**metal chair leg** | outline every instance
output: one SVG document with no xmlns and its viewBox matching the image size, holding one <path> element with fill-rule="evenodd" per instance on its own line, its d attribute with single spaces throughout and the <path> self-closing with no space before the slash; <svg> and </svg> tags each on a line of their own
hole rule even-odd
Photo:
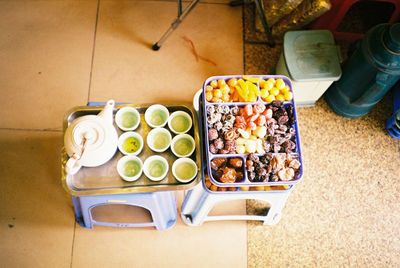
<svg viewBox="0 0 400 268">
<path fill-rule="evenodd" d="M 177 28 L 184 19 L 190 12 L 195 6 L 198 2 L 200 0 L 193 0 L 182 12 L 182 0 L 178 0 L 178 16 L 176 20 L 172 23 L 170 27 L 164 34 L 160 39 L 159 41 L 155 43 L 152 47 L 153 50 L 156 51 L 160 49 L 162 45 L 173 31 Z"/>
</svg>

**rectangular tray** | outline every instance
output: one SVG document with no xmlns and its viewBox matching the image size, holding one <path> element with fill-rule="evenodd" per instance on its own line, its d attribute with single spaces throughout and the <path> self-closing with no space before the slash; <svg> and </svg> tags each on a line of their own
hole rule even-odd
<svg viewBox="0 0 400 268">
<path fill-rule="evenodd" d="M 296 108 L 294 102 L 294 98 L 290 101 L 284 101 L 284 106 L 293 105 L 293 115 L 296 120 L 293 126 L 295 130 L 295 135 L 296 149 L 291 155 L 298 157 L 298 160 L 301 164 L 300 168 L 295 175 L 294 179 L 289 181 L 267 182 L 252 182 L 248 179 L 247 174 L 246 166 L 245 162 L 248 154 L 212 154 L 209 150 L 208 123 L 206 119 L 207 113 L 207 106 L 212 105 L 219 105 L 217 104 L 243 106 L 247 104 L 251 104 L 253 105 L 257 103 L 269 104 L 269 102 L 265 102 L 258 96 L 256 102 L 233 102 L 213 103 L 206 100 L 205 87 L 213 80 L 218 80 L 222 79 L 227 81 L 231 78 L 240 78 L 244 75 L 230 75 L 226 76 L 217 76 L 209 77 L 204 83 L 203 88 L 201 121 L 202 121 L 205 135 L 204 144 L 205 155 L 206 157 L 205 162 L 207 169 L 208 176 L 209 176 L 212 183 L 220 187 L 233 187 L 248 186 L 252 187 L 257 186 L 269 186 L 292 185 L 296 184 L 301 180 L 303 172 L 303 166 L 300 145 L 300 140 L 297 119 Z M 242 182 L 226 183 L 220 182 L 214 179 L 210 163 L 211 159 L 222 157 L 228 158 L 237 157 L 243 159 L 243 165 L 244 179 Z M 270 78 L 279 79 L 277 78 L 282 78 L 289 87 L 293 94 L 291 81 L 288 77 L 279 75 L 249 75 L 249 76 L 266 80 Z M 255 155 L 261 156 L 261 154 L 257 154 Z M 274 154 L 280 154 L 279 152 Z"/>
<path fill-rule="evenodd" d="M 190 103 L 160 103 L 168 108 L 170 113 L 179 110 L 185 111 L 191 115 L 193 123 L 192 127 L 188 133 L 194 138 L 196 147 L 195 152 L 189 157 L 196 162 L 198 169 L 198 173 L 195 179 L 188 183 L 181 183 L 174 178 L 171 168 L 173 163 L 177 158 L 169 149 L 162 153 L 154 153 L 148 146 L 146 140 L 147 134 L 151 129 L 144 120 L 144 114 L 146 110 L 151 104 L 126 104 L 116 105 L 114 109 L 114 115 L 121 107 L 130 106 L 135 108 L 139 111 L 141 118 L 141 122 L 139 126 L 135 131 L 142 135 L 145 142 L 143 150 L 138 156 L 143 161 L 151 155 L 157 154 L 166 158 L 169 163 L 169 170 L 166 178 L 158 182 L 151 181 L 143 174 L 137 181 L 131 182 L 124 181 L 119 175 L 116 168 L 118 160 L 124 155 L 118 150 L 110 161 L 98 167 L 83 167 L 74 175 L 67 175 L 65 172 L 65 165 L 69 157 L 63 148 L 61 157 L 62 165 L 62 182 L 63 186 L 68 193 L 75 196 L 100 195 L 135 193 L 162 191 L 186 190 L 192 188 L 200 182 L 201 178 L 201 174 L 200 170 L 201 166 L 200 138 L 199 136 L 197 115 Z M 72 109 L 66 113 L 64 117 L 63 128 L 64 133 L 72 121 L 81 116 L 92 114 L 98 114 L 105 106 L 80 106 Z M 119 135 L 124 133 L 113 123 Z"/>
</svg>

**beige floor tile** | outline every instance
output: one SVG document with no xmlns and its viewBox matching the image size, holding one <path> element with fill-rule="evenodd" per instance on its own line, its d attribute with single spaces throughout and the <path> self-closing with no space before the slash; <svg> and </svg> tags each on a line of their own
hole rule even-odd
<svg viewBox="0 0 400 268">
<path fill-rule="evenodd" d="M 96 17 L 97 1 L 0 1 L 0 74 L 0 82 L 3 106 L 0 112 L 0 128 L 32 128 L 36 129 L 55 128 L 61 128 L 60 122 L 66 110 L 75 105 L 82 105 L 86 103 L 89 85 L 94 32 Z"/>
<path fill-rule="evenodd" d="M 206 222 L 200 226 L 193 227 L 185 225 L 179 217 L 176 223 L 170 230 L 158 231 L 153 228 L 119 228 L 96 226 L 92 229 L 77 227 L 74 241 L 73 258 L 73 267 L 193 267 L 246 267 L 247 246 L 246 239 L 246 222 L 242 221 L 212 222 Z M 245 202 L 241 200 L 230 203 L 220 204 L 212 211 L 212 215 L 221 215 L 230 213 L 241 214 L 245 213 Z M 97 217 L 103 219 L 111 216 L 116 219 L 115 214 L 118 209 L 123 213 L 128 211 L 118 206 L 112 214 L 109 210 L 97 211 Z M 180 192 L 178 204 L 180 204 L 182 197 Z M 134 217 L 138 219 L 148 219 L 144 217 Z"/>
<path fill-rule="evenodd" d="M 0 233 L 1 240 L 0 247 L 0 267 L 70 267 L 74 227 L 74 219 L 72 207 L 72 203 L 61 186 L 60 167 L 61 133 L 57 132 L 18 131 L 0 130 L 0 149 L 2 153 L 0 164 Z"/>
<path fill-rule="evenodd" d="M 150 48 L 161 36 L 171 24 L 176 15 L 176 4 L 169 2 L 162 2 L 150 1 L 133 3 L 128 1 L 102 1 L 100 11 L 96 43 L 92 83 L 90 97 L 92 101 L 113 98 L 117 101 L 122 101 L 140 103 L 151 103 L 169 100 L 182 101 L 191 101 L 194 94 L 202 85 L 206 78 L 213 75 L 234 74 L 243 73 L 242 34 L 242 13 L 240 8 L 232 8 L 227 5 L 198 4 L 170 37 L 159 51 L 154 51 Z M 184 40 L 183 35 L 192 40 L 198 53 L 202 56 L 215 62 L 217 66 L 202 60 L 197 62 L 189 44 Z"/>
</svg>

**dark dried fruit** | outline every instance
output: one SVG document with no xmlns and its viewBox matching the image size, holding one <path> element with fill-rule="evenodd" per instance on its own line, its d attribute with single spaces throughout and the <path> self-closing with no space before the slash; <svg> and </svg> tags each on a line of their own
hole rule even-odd
<svg viewBox="0 0 400 268">
<path fill-rule="evenodd" d="M 257 170 L 257 174 L 260 176 L 265 176 L 267 174 L 267 170 L 265 168 L 261 168 Z"/>
<path fill-rule="evenodd" d="M 246 166 L 249 167 L 253 166 L 253 161 L 249 159 L 249 160 L 246 161 Z"/>
<path fill-rule="evenodd" d="M 239 171 L 240 172 L 236 172 L 236 181 L 234 182 L 241 182 L 243 180 L 243 176 L 244 178 L 243 172 Z"/>
<path fill-rule="evenodd" d="M 231 166 L 235 167 L 236 168 L 241 168 L 243 164 L 243 160 L 240 158 L 231 158 L 229 162 Z"/>
<path fill-rule="evenodd" d="M 253 166 L 248 166 L 247 169 L 248 172 L 253 172 L 255 169 L 255 167 Z"/>
<path fill-rule="evenodd" d="M 226 183 L 231 183 L 235 182 L 236 178 L 236 170 L 234 168 L 230 168 L 226 167 L 223 172 L 223 174 L 220 178 L 220 181 Z"/>
<path fill-rule="evenodd" d="M 277 175 L 273 175 L 270 177 L 270 181 L 274 182 L 278 182 L 279 181 L 279 177 Z"/>
<path fill-rule="evenodd" d="M 287 123 L 289 121 L 289 117 L 285 115 L 284 116 L 280 116 L 278 119 L 278 123 L 281 125 Z"/>
<path fill-rule="evenodd" d="M 255 179 L 255 174 L 256 176 L 255 172 L 249 172 L 248 175 L 248 179 L 253 182 Z"/>
<path fill-rule="evenodd" d="M 249 159 L 253 161 L 253 162 L 258 161 L 259 161 L 259 157 L 254 154 L 250 153 L 252 154 L 249 154 Z"/>
<path fill-rule="evenodd" d="M 219 158 L 214 158 L 211 162 L 211 164 L 213 164 L 217 167 L 221 167 L 221 166 L 226 164 L 227 160 L 226 158 L 221 157 Z"/>
</svg>

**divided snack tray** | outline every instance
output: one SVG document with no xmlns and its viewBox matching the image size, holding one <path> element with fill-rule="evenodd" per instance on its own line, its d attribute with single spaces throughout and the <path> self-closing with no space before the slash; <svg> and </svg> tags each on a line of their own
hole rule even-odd
<svg viewBox="0 0 400 268">
<path fill-rule="evenodd" d="M 115 194 L 134 193 L 162 191 L 186 190 L 192 188 L 201 181 L 201 162 L 200 139 L 197 116 L 191 104 L 181 103 L 160 103 L 169 109 L 170 113 L 177 111 L 186 111 L 191 117 L 193 123 L 191 129 L 186 133 L 194 137 L 196 149 L 190 157 L 195 162 L 198 169 L 197 175 L 194 179 L 187 183 L 182 183 L 175 179 L 172 173 L 172 164 L 178 158 L 172 153 L 169 147 L 165 152 L 159 153 L 153 152 L 147 144 L 146 139 L 147 135 L 152 128 L 146 123 L 144 116 L 145 111 L 152 104 L 126 104 L 116 105 L 114 109 L 114 116 L 120 108 L 128 106 L 136 108 L 140 114 L 141 120 L 139 127 L 134 131 L 140 134 L 145 142 L 143 151 L 137 156 L 144 162 L 147 157 L 153 155 L 158 155 L 162 156 L 168 161 L 169 167 L 167 175 L 163 180 L 157 182 L 149 180 L 143 173 L 139 179 L 133 182 L 127 182 L 120 177 L 117 171 L 117 162 L 123 155 L 118 149 L 112 159 L 100 166 L 96 167 L 82 167 L 80 171 L 74 175 L 69 175 L 65 173 L 65 165 L 69 157 L 63 147 L 61 158 L 62 162 L 62 183 L 67 192 L 74 196 Z M 82 116 L 92 114 L 97 115 L 105 106 L 80 106 L 72 109 L 64 116 L 63 128 L 64 133 L 73 120 Z M 124 132 L 118 128 L 114 119 L 114 124 L 119 136 Z M 171 132 L 172 137 L 176 135 Z"/>
<path fill-rule="evenodd" d="M 294 130 L 294 136 L 295 148 L 289 155 L 300 162 L 300 167 L 295 173 L 293 179 L 289 180 L 269 181 L 256 182 L 249 179 L 246 163 L 249 153 L 221 154 L 219 150 L 216 154 L 210 152 L 210 141 L 208 133 L 209 125 L 207 118 L 207 108 L 210 106 L 226 105 L 230 107 L 237 106 L 241 108 L 248 104 L 252 105 L 261 103 L 266 106 L 272 103 L 270 102 L 266 102 L 258 95 L 256 102 L 226 102 L 216 103 L 207 101 L 206 96 L 206 87 L 212 80 L 223 80 L 227 81 L 232 78 L 238 79 L 243 77 L 243 75 L 231 75 L 227 76 L 216 76 L 210 77 L 204 82 L 202 98 L 202 114 L 201 118 L 204 129 L 204 149 L 206 158 L 205 160 L 207 172 L 211 182 L 219 187 L 238 187 L 247 186 L 251 187 L 260 186 L 268 186 L 293 185 L 297 183 L 301 180 L 303 172 L 303 166 L 301 154 L 299 133 L 297 121 L 296 109 L 294 103 L 295 96 L 289 101 L 283 101 L 284 107 L 293 106 L 293 117 L 295 121 L 291 126 Z M 243 172 L 243 180 L 232 182 L 222 182 L 216 179 L 216 171 L 211 168 L 211 161 L 217 158 L 227 158 L 228 160 L 232 158 L 238 158 L 242 160 L 242 167 L 236 170 Z M 279 75 L 250 75 L 247 77 L 260 78 L 267 81 L 270 77 L 276 79 L 281 78 L 290 89 L 293 95 L 291 82 L 288 77 Z M 272 153 L 273 156 L 277 155 L 278 157 L 287 154 L 284 152 Z M 256 156 L 260 157 L 266 154 L 254 153 Z M 257 88 L 260 89 L 259 83 L 257 83 Z"/>
</svg>

